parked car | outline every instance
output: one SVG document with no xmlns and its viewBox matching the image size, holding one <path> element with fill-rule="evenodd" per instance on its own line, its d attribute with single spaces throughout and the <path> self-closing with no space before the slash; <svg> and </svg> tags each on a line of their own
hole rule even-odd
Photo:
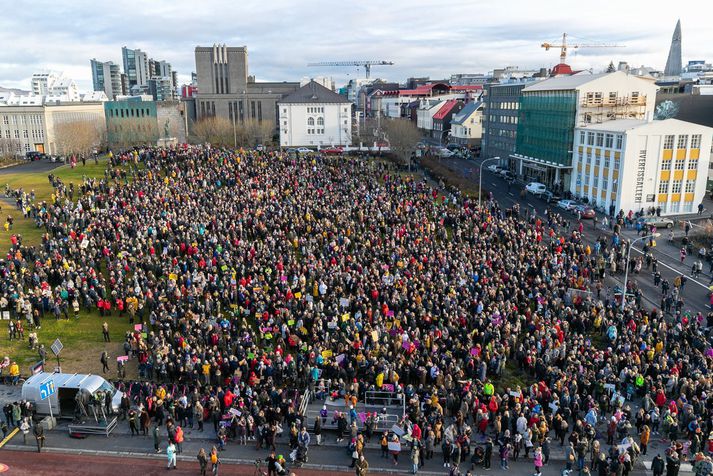
<svg viewBox="0 0 713 476">
<path fill-rule="evenodd" d="M 673 220 L 667 218 L 661 217 L 642 217 L 638 220 L 642 225 L 649 226 L 654 226 L 658 228 L 673 228 L 674 224 Z"/>
<path fill-rule="evenodd" d="M 547 190 L 545 185 L 541 183 L 537 182 L 531 182 L 526 185 L 525 190 L 529 193 L 536 196 L 540 196 L 546 192 Z"/>
<path fill-rule="evenodd" d="M 487 166 L 487 170 L 488 170 L 494 173 L 498 173 L 500 169 L 500 167 L 494 164 Z"/>
<path fill-rule="evenodd" d="M 547 191 L 543 194 L 540 197 L 548 203 L 555 203 L 560 201 L 561 197 L 558 193 L 550 191 Z"/>
<path fill-rule="evenodd" d="M 445 158 L 449 158 L 455 155 L 456 154 L 452 151 L 446 148 L 438 148 L 436 152 L 439 157 Z"/>
<path fill-rule="evenodd" d="M 304 147 L 300 147 L 294 150 L 297 151 L 295 152 L 302 154 L 307 154 L 315 152 L 311 149 Z"/>
<path fill-rule="evenodd" d="M 343 154 L 343 149 L 339 147 L 335 147 L 331 148 L 321 149 L 321 152 L 328 155 L 336 155 Z"/>
<path fill-rule="evenodd" d="M 571 210 L 575 215 L 578 214 L 583 219 L 592 219 L 596 217 L 596 212 L 590 207 L 586 205 L 578 205 Z"/>
<path fill-rule="evenodd" d="M 570 211 L 574 209 L 578 206 L 580 205 L 580 204 L 573 200 L 564 199 L 557 202 L 557 207 L 561 208 L 565 210 Z"/>
<path fill-rule="evenodd" d="M 516 176 L 514 173 L 509 170 L 504 170 L 506 171 L 501 172 L 502 177 L 509 181 L 515 180 Z"/>
<path fill-rule="evenodd" d="M 47 155 L 41 152 L 35 151 L 30 151 L 26 153 L 26 160 L 33 161 L 35 161 L 47 158 Z"/>
</svg>

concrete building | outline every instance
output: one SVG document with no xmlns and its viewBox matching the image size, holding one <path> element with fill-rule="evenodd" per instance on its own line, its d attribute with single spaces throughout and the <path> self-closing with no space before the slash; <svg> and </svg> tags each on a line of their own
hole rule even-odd
<svg viewBox="0 0 713 476">
<path fill-rule="evenodd" d="M 131 49 L 124 46 L 122 49 L 122 56 L 124 72 L 127 76 L 129 90 L 134 86 L 142 86 L 147 85 L 148 80 L 150 79 L 149 64 L 149 59 L 147 54 L 139 49 Z"/>
<path fill-rule="evenodd" d="M 347 146 L 351 145 L 352 114 L 351 103 L 347 98 L 334 92 L 314 81 L 311 82 L 288 95 L 278 102 L 279 115 L 280 147 L 319 146 Z"/>
<path fill-rule="evenodd" d="M 713 138 L 713 128 L 673 119 L 654 121 L 624 119 L 578 127 L 575 132 L 574 152 L 573 157 L 574 177 L 569 188 L 573 195 L 586 198 L 590 204 L 603 207 L 609 213 L 636 211 L 660 207 L 662 215 L 672 215 L 695 212 L 705 195 L 708 169 Z"/>
<path fill-rule="evenodd" d="M 451 129 L 449 142 L 466 146 L 480 146 L 482 137 L 483 127 L 483 103 L 479 101 L 467 103 L 458 114 L 454 115 L 451 121 Z"/>
<path fill-rule="evenodd" d="M 148 92 L 155 101 L 167 101 L 175 99 L 175 89 L 173 86 L 173 82 L 171 77 L 163 76 L 159 76 L 153 77 L 148 81 Z"/>
<path fill-rule="evenodd" d="M 31 81 L 32 94 L 36 96 L 43 96 L 50 97 L 54 100 L 67 101 L 67 102 L 80 100 L 80 94 L 77 86 L 73 79 L 64 76 L 62 73 L 50 72 L 38 73 L 33 74 Z"/>
<path fill-rule="evenodd" d="M 107 101 L 104 106 L 107 134 L 107 140 L 110 147 L 121 148 L 137 145 L 155 145 L 166 139 L 171 139 L 171 142 L 182 143 L 187 142 L 186 105 L 181 101 L 174 100 L 154 101 L 151 96 L 123 96 L 114 101 Z"/>
<path fill-rule="evenodd" d="M 248 75 L 248 56 L 247 47 L 230 47 L 223 45 L 214 45 L 210 47 L 195 47 L 197 79 L 196 107 L 198 119 L 211 116 L 223 117 L 230 120 L 243 121 L 250 119 L 272 122 L 277 128 L 277 102 L 299 88 L 299 82 L 256 82 L 254 76 Z"/>
<path fill-rule="evenodd" d="M 107 97 L 113 100 L 117 96 L 126 94 L 126 92 L 122 87 L 122 82 L 120 66 L 110 61 L 106 62 L 102 62 L 92 58 L 90 62 L 92 73 L 93 87 L 94 91 L 104 91 Z"/>
<path fill-rule="evenodd" d="M 35 151 L 55 155 L 63 154 L 61 142 L 57 129 L 61 124 L 73 122 L 82 122 L 96 127 L 98 137 L 102 136 L 105 129 L 103 101 L 82 101 L 64 102 L 54 101 L 46 102 L 43 96 L 26 96 L 18 100 L 14 100 L 0 93 L 0 155 L 7 155 L 24 156 L 26 152 Z"/>
<path fill-rule="evenodd" d="M 520 99 L 516 141 L 516 153 L 509 156 L 519 162 L 518 173 L 526 179 L 561 188 L 569 188 L 575 127 L 598 124 L 618 119 L 652 120 L 654 112 L 657 87 L 652 78 L 636 77 L 619 71 L 611 73 L 591 74 L 582 73 L 556 77 L 534 83 L 524 88 Z"/>
<path fill-rule="evenodd" d="M 522 91 L 530 82 L 509 82 L 502 84 L 486 84 L 483 99 L 483 128 L 481 146 L 481 158 L 501 157 L 500 165 L 509 163 L 509 156 L 516 152 L 517 125 L 519 120 L 519 108 Z M 511 169 L 516 171 L 519 166 L 519 161 L 512 161 Z"/>
</svg>

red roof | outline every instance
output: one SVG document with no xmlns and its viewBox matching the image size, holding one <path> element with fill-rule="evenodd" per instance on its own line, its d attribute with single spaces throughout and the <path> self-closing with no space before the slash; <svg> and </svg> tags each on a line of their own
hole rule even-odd
<svg viewBox="0 0 713 476">
<path fill-rule="evenodd" d="M 421 85 L 414 89 L 410 89 L 400 90 L 399 94 L 403 96 L 430 96 L 432 93 L 432 89 L 436 86 L 443 86 L 447 89 L 450 89 L 450 86 L 444 83 L 431 83 L 427 84 Z"/>
<path fill-rule="evenodd" d="M 457 100 L 448 100 L 437 112 L 433 117 L 434 120 L 440 120 L 444 119 L 447 114 L 453 109 L 458 102 Z"/>
<path fill-rule="evenodd" d="M 564 75 L 570 75 L 574 74 L 574 73 L 570 66 L 566 64 L 562 63 L 560 63 L 553 68 L 551 72 L 551 76 Z"/>
<path fill-rule="evenodd" d="M 463 85 L 459 86 L 451 86 L 451 91 L 479 91 L 483 89 L 483 85 Z"/>
</svg>

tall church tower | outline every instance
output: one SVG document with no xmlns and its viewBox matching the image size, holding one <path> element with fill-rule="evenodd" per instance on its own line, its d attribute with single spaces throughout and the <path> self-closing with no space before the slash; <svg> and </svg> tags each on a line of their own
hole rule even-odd
<svg viewBox="0 0 713 476">
<path fill-rule="evenodd" d="M 682 39 L 681 30 L 681 24 L 680 19 L 677 22 L 672 38 L 670 49 L 664 72 L 664 77 L 671 77 L 680 76 L 682 71 L 682 66 L 681 43 Z"/>
</svg>

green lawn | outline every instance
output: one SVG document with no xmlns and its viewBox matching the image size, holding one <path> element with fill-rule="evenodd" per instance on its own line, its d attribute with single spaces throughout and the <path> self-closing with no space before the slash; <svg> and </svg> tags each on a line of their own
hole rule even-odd
<svg viewBox="0 0 713 476">
<path fill-rule="evenodd" d="M 70 320 L 61 319 L 57 320 L 48 314 L 41 322 L 41 329 L 36 330 L 40 344 L 44 344 L 48 354 L 48 369 L 52 369 L 56 364 L 56 359 L 49 348 L 56 338 L 60 339 L 64 347 L 60 355 L 62 368 L 64 372 L 90 373 L 101 373 L 100 355 L 103 350 L 107 350 L 110 357 L 110 367 L 112 374 L 116 373 L 116 357 L 123 354 L 123 343 L 125 332 L 131 328 L 128 322 L 128 314 L 120 318 L 115 311 L 112 316 L 102 318 L 95 310 L 91 312 L 82 311 L 78 320 L 74 319 L 70 311 Z M 29 331 L 26 327 L 24 340 L 10 340 L 5 328 L 0 337 L 3 356 L 8 355 L 19 364 L 23 375 L 28 374 L 31 366 L 38 362 L 39 358 L 38 352 L 29 348 L 28 341 Z M 102 323 L 106 321 L 109 325 L 111 343 L 103 343 Z"/>
<path fill-rule="evenodd" d="M 69 321 L 63 319 L 58 321 L 49 316 L 42 320 L 41 330 L 36 330 L 40 344 L 44 344 L 48 352 L 48 369 L 54 368 L 56 360 L 49 348 L 56 338 L 60 339 L 64 346 L 61 356 L 62 370 L 68 372 L 101 373 L 100 355 L 103 350 L 108 350 L 110 357 L 110 371 L 112 376 L 116 375 L 116 357 L 123 354 L 123 339 L 125 332 L 131 328 L 128 322 L 128 315 L 120 319 L 116 312 L 110 317 L 102 318 L 96 310 L 81 312 L 78 321 L 71 316 Z M 90 160 L 85 167 L 79 164 L 73 169 L 68 165 L 57 168 L 50 172 L 27 173 L 17 173 L 0 176 L 0 185 L 3 195 L 6 183 L 14 189 L 22 187 L 27 192 L 34 189 L 37 201 L 50 200 L 53 190 L 47 176 L 51 173 L 60 178 L 68 185 L 73 182 L 76 187 L 82 184 L 83 177 L 103 177 L 108 162 L 104 159 L 97 164 Z M 13 229 L 7 232 L 0 224 L 0 248 L 3 258 L 10 245 L 10 237 L 14 234 L 22 235 L 24 245 L 38 245 L 45 229 L 36 227 L 33 220 L 24 218 L 21 212 L 15 208 L 13 204 L 2 202 L 1 220 L 3 225 L 8 214 L 15 218 Z M 27 375 L 31 366 L 39 360 L 38 352 L 29 348 L 28 341 L 29 329 L 25 329 L 25 339 L 10 342 L 5 321 L 4 326 L 0 330 L 0 357 L 9 356 L 20 364 L 22 374 Z M 108 321 L 112 343 L 103 343 L 102 326 L 103 321 Z M 135 361 L 127 364 L 127 376 L 131 377 L 136 375 Z"/>
</svg>

